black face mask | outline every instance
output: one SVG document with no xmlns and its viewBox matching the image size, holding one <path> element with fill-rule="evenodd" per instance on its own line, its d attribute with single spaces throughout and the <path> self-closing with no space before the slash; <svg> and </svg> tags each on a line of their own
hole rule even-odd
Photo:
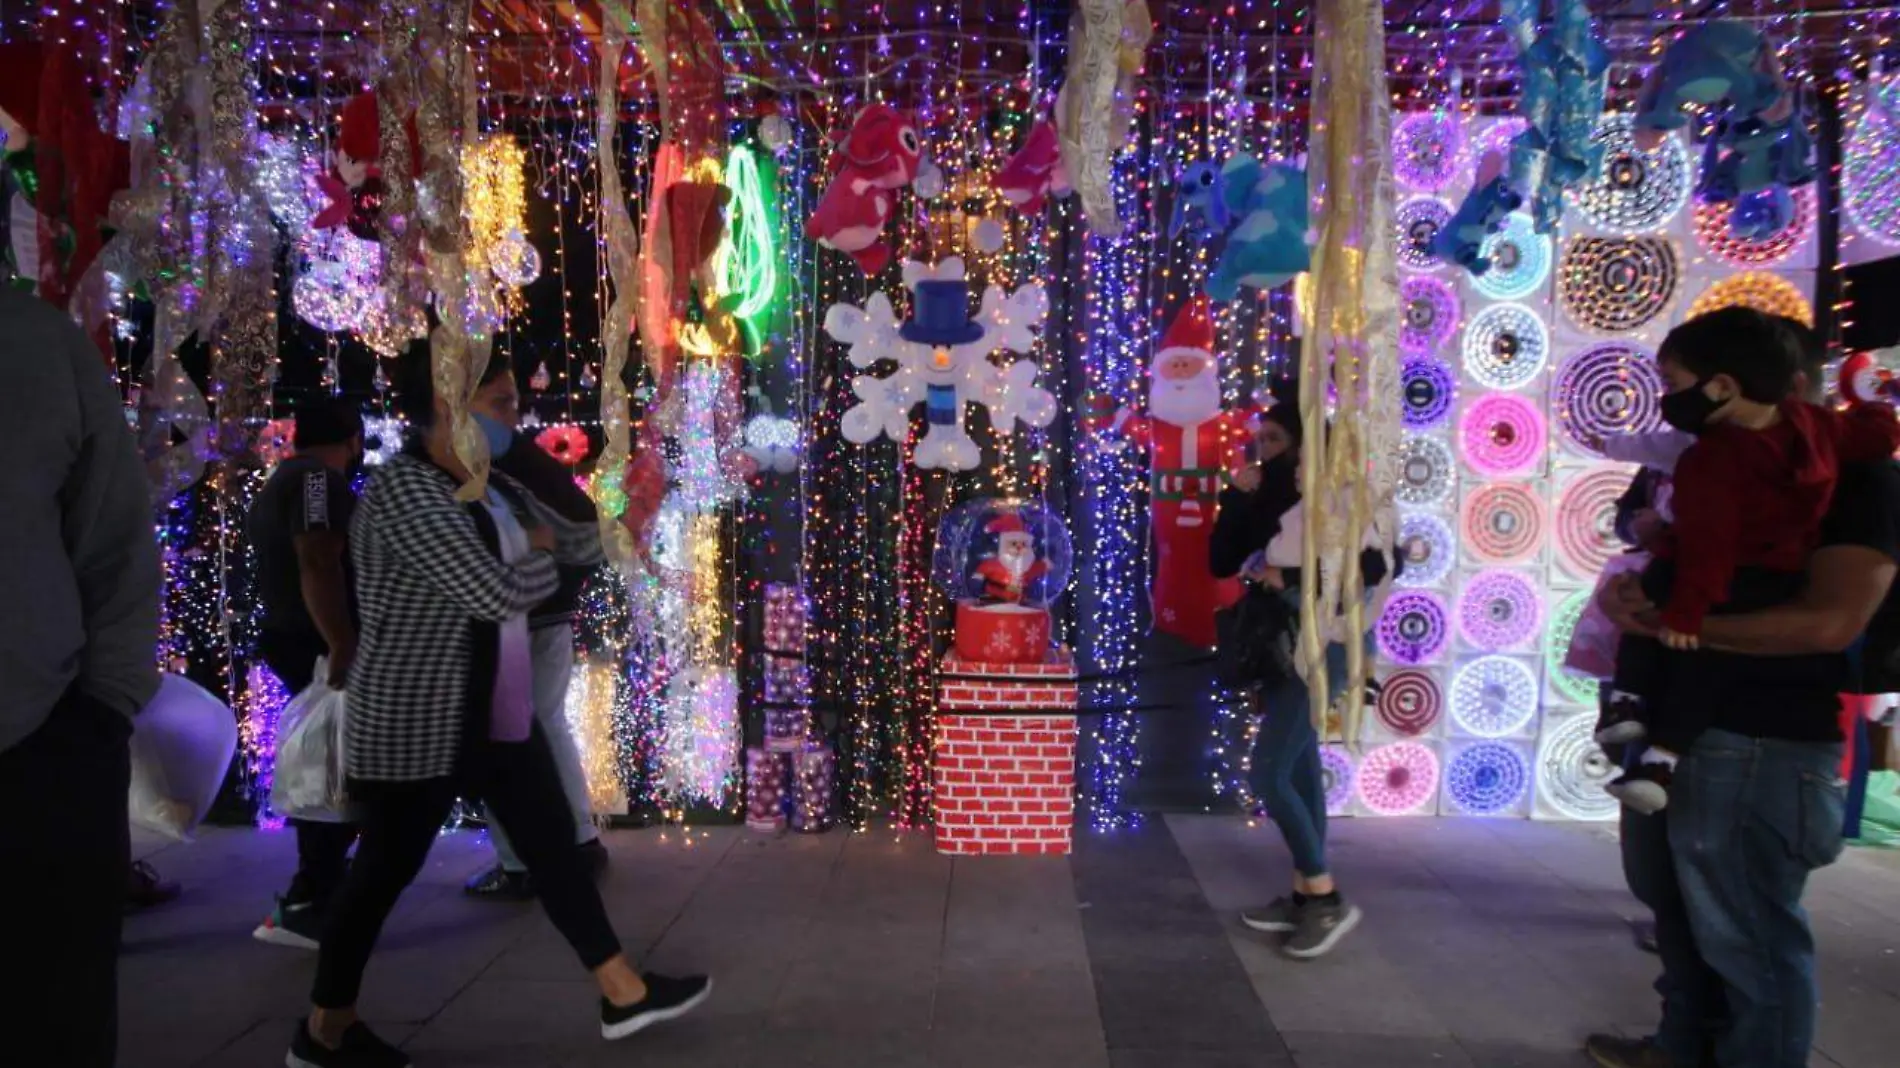
<svg viewBox="0 0 1900 1068">
<path fill-rule="evenodd" d="M 1726 403 L 1710 398 L 1703 390 L 1708 380 L 1704 380 L 1686 389 L 1665 394 L 1659 401 L 1660 414 L 1665 423 L 1682 432 L 1699 435 L 1707 429 L 1708 419 Z"/>
</svg>

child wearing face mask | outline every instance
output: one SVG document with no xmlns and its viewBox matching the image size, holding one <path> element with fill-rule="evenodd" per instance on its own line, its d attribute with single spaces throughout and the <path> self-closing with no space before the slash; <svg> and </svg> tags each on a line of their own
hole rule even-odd
<svg viewBox="0 0 1900 1068">
<path fill-rule="evenodd" d="M 1795 397 L 1802 344 L 1788 325 L 1751 308 L 1721 309 L 1680 325 L 1666 337 L 1657 360 L 1670 391 L 1661 400 L 1663 419 L 1696 439 L 1675 461 L 1672 502 L 1674 522 L 1657 541 L 1656 558 L 1644 572 L 1644 591 L 1662 608 L 1659 638 L 1623 637 L 1597 740 L 1603 744 L 1647 743 L 1637 764 L 1607 788 L 1628 807 L 1647 813 L 1665 808 L 1675 763 L 1712 721 L 1717 698 L 1679 677 L 1672 655 L 1696 651 L 1704 617 L 1712 611 L 1752 611 L 1791 599 L 1798 593 L 1842 464 L 1888 459 L 1900 445 L 1900 427 L 1890 406 L 1866 405 L 1840 413 Z"/>
</svg>

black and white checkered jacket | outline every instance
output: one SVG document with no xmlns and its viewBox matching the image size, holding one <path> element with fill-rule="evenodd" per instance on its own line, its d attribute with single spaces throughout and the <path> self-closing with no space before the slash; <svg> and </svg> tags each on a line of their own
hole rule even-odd
<svg viewBox="0 0 1900 1068">
<path fill-rule="evenodd" d="M 511 508 L 555 529 L 556 553 L 535 551 L 513 565 L 501 561 L 495 523 L 482 504 L 455 501 L 456 480 L 413 450 L 391 459 L 374 473 L 358 507 L 350 534 L 361 621 L 358 654 L 350 672 L 346 765 L 350 778 L 368 781 L 409 781 L 454 775 L 465 741 L 487 736 L 501 621 L 535 607 L 558 585 L 557 563 L 590 564 L 602 559 L 597 527 L 563 520 L 504 475 L 491 473 L 491 487 Z"/>
</svg>

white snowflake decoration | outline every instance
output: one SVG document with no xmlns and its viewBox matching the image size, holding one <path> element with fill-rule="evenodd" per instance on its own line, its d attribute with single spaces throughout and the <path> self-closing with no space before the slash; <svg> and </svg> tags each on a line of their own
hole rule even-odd
<svg viewBox="0 0 1900 1068">
<path fill-rule="evenodd" d="M 999 433 L 1011 433 L 1017 423 L 1039 428 L 1051 424 L 1058 408 L 1052 394 L 1035 383 L 1040 370 L 1034 360 L 1018 360 L 1004 367 L 993 363 L 989 355 L 1000 350 L 1026 356 L 1033 348 L 1036 330 L 1050 310 L 1046 292 L 1039 284 L 1029 283 L 1009 293 L 994 285 L 985 290 L 975 320 L 983 329 L 979 339 L 961 345 L 937 346 L 904 340 L 891 301 L 882 293 L 874 294 L 863 308 L 837 303 L 828 310 L 823 327 L 832 338 L 849 346 L 848 356 L 854 366 L 867 369 L 882 360 L 895 360 L 899 369 L 887 377 L 859 375 L 851 385 L 860 402 L 844 413 L 841 428 L 846 439 L 861 446 L 882 436 L 900 442 L 909 434 L 911 408 L 926 401 L 932 390 L 954 389 L 954 418 L 948 422 L 931 421 L 916 449 L 915 464 L 924 469 L 970 470 L 981 465 L 981 450 L 963 427 L 965 405 L 983 404 Z M 952 257 L 932 267 L 911 261 L 904 265 L 905 285 L 914 289 L 921 281 L 965 278 L 963 260 Z M 940 351 L 948 356 L 945 362 L 935 358 Z"/>
</svg>

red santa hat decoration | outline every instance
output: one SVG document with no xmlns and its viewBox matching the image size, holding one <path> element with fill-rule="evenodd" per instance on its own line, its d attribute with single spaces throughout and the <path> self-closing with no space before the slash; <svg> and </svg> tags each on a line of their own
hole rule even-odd
<svg viewBox="0 0 1900 1068">
<path fill-rule="evenodd" d="M 1157 364 L 1171 356 L 1181 355 L 1198 356 L 1212 364 L 1216 340 L 1209 298 L 1204 294 L 1197 294 L 1177 314 L 1160 341 L 1156 355 Z"/>
</svg>

